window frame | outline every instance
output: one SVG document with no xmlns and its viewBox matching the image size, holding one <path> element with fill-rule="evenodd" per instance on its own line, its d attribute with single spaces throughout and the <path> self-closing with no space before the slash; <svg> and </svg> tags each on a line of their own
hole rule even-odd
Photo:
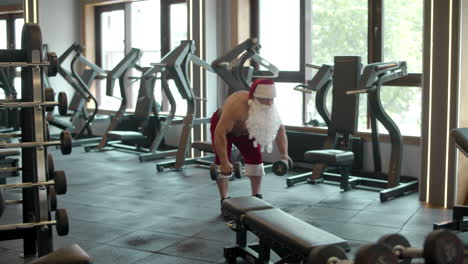
<svg viewBox="0 0 468 264">
<path fill-rule="evenodd" d="M 368 59 L 367 63 L 382 62 L 383 46 L 383 21 L 384 17 L 382 12 L 383 8 L 383 0 L 368 0 L 368 25 L 367 36 Z M 300 22 L 300 56 L 299 60 L 301 64 L 300 67 L 300 71 L 293 72 L 280 70 L 278 78 L 274 80 L 278 82 L 293 82 L 304 83 L 306 79 L 305 66 L 305 62 L 306 46 L 305 48 L 306 32 L 308 26 L 306 26 L 306 9 L 309 4 L 310 6 L 312 0 L 300 0 L 300 12 L 299 16 Z M 422 73 L 408 73 L 408 75 L 402 78 L 388 82 L 383 86 L 398 86 L 403 88 L 406 87 L 422 87 Z M 250 12 L 251 20 L 250 31 L 251 37 L 259 37 L 259 16 L 260 18 L 259 4 L 259 0 L 250 0 Z M 302 111 L 303 120 L 305 121 L 307 110 L 307 96 L 303 94 Z M 367 125 L 370 130 L 370 124 L 369 113 L 367 113 Z M 258 69 L 258 65 L 254 66 Z M 291 127 L 295 126 L 287 126 Z"/>
<path fill-rule="evenodd" d="M 0 19 L 5 20 L 6 20 L 7 28 L 7 49 L 14 49 L 16 48 L 15 41 L 17 37 L 15 33 L 15 20 L 21 18 L 23 18 L 23 13 L 13 13 L 9 14 L 0 14 Z"/>
<path fill-rule="evenodd" d="M 96 45 L 95 52 L 96 64 L 100 67 L 102 67 L 102 36 L 101 27 L 102 23 L 101 16 L 102 13 L 120 10 L 124 11 L 124 17 L 127 16 L 126 12 L 126 8 L 125 8 L 128 3 L 116 3 L 118 4 L 113 4 L 98 6 L 95 7 L 95 41 Z M 125 29 L 124 28 L 125 34 L 124 38 L 127 39 L 128 36 L 126 34 L 127 30 Z M 127 48 L 126 46 L 125 49 Z"/>
<path fill-rule="evenodd" d="M 101 14 L 105 12 L 123 10 L 124 12 L 125 21 L 127 21 L 128 15 L 132 1 L 119 3 L 110 3 L 110 4 L 94 6 L 94 17 L 95 21 L 94 26 L 94 41 L 95 47 L 94 51 L 96 64 L 102 68 L 102 59 L 101 57 L 102 53 Z M 187 0 L 160 0 L 160 12 L 161 40 L 161 57 L 164 57 L 170 50 L 170 42 L 171 44 L 170 33 L 171 26 L 170 23 L 170 6 L 176 4 L 187 3 Z M 131 25 L 126 23 L 125 26 L 125 53 L 130 49 L 131 36 L 129 34 Z M 163 110 L 167 107 L 168 101 L 163 91 L 161 105 Z M 96 90 L 95 92 L 99 101 L 102 99 L 100 90 Z M 129 102 L 133 102 L 131 93 L 129 93 L 127 98 Z M 135 107 L 130 104 L 126 107 L 129 109 Z M 106 110 L 113 111 L 109 109 L 104 109 Z M 102 90 L 102 87 L 98 88 Z"/>
</svg>

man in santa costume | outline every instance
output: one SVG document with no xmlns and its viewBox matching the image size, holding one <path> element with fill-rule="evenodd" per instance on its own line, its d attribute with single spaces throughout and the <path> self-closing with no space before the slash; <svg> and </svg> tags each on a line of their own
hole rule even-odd
<svg viewBox="0 0 468 264">
<path fill-rule="evenodd" d="M 262 153 L 265 150 L 270 153 L 272 149 L 273 140 L 277 145 L 282 160 L 288 160 L 288 144 L 285 130 L 274 102 L 276 95 L 276 88 L 274 82 L 270 79 L 260 79 L 254 81 L 251 86 L 249 92 L 245 91 L 235 92 L 226 99 L 222 107 L 213 114 L 210 127 L 212 142 L 215 151 L 216 157 L 215 163 L 219 165 L 220 174 L 217 180 L 217 184 L 221 198 L 221 204 L 224 199 L 229 198 L 228 182 L 233 169 L 230 159 L 232 143 L 238 148 L 244 160 L 245 166 L 245 175 L 250 178 L 252 195 L 262 199 L 261 188 L 262 176 L 265 174 L 263 166 Z"/>
</svg>

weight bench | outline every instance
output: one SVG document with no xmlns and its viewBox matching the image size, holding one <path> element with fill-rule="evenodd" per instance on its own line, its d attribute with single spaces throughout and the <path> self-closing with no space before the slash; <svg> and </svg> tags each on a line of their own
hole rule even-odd
<svg viewBox="0 0 468 264">
<path fill-rule="evenodd" d="M 236 232 L 236 245 L 232 247 L 224 248 L 224 256 L 229 263 L 235 262 L 236 258 L 240 257 L 251 263 L 270 263 L 270 251 L 273 250 L 281 259 L 279 263 L 300 262 L 306 259 L 311 249 L 317 246 L 330 245 L 335 245 L 343 248 L 344 250 L 349 251 L 349 245 L 345 240 L 309 224 L 287 213 L 256 197 L 238 197 L 224 200 L 222 206 L 223 216 L 229 220 L 228 225 L 232 230 Z M 259 239 L 259 243 L 251 244 L 247 245 L 247 231 L 256 235 Z"/>
<path fill-rule="evenodd" d="M 76 244 L 73 244 L 72 246 L 65 248 L 60 248 L 55 251 L 33 261 L 31 264 L 52 264 L 50 263 L 57 264 L 87 264 L 91 263 L 91 260 L 87 253 Z"/>
</svg>

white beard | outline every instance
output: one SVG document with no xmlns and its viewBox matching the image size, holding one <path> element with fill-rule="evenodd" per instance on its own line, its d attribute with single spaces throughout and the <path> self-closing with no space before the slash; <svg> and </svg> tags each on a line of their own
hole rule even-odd
<svg viewBox="0 0 468 264">
<path fill-rule="evenodd" d="M 270 106 L 261 104 L 258 100 L 254 99 L 249 101 L 250 109 L 249 107 L 248 118 L 246 121 L 246 127 L 249 133 L 249 139 L 255 138 L 254 147 L 257 147 L 257 143 L 261 145 L 261 149 L 262 153 L 266 149 L 267 153 L 271 153 L 273 148 L 273 142 L 275 139 L 279 128 L 282 123 L 278 112 L 274 103 Z"/>
</svg>

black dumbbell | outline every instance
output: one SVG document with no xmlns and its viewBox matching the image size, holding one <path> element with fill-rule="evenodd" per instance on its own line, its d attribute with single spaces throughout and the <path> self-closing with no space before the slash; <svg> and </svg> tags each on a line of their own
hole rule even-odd
<svg viewBox="0 0 468 264">
<path fill-rule="evenodd" d="M 72 139 L 71 135 L 69 131 L 62 131 L 60 135 L 60 141 L 55 141 L 33 142 L 11 143 L 2 143 L 0 144 L 0 148 L 19 148 L 17 147 L 26 148 L 30 148 L 42 146 L 59 145 L 60 145 L 61 150 L 62 154 L 67 155 L 71 153 L 72 147 Z"/>
<path fill-rule="evenodd" d="M 69 226 L 68 217 L 67 213 L 65 209 L 57 209 L 55 213 L 55 220 L 53 221 L 45 221 L 28 223 L 16 224 L 4 225 L 0 225 L 0 231 L 6 230 L 25 229 L 39 227 L 44 226 L 55 225 L 56 227 L 57 234 L 60 236 L 64 236 L 68 234 L 69 230 Z"/>
<path fill-rule="evenodd" d="M 59 114 L 62 116 L 66 115 L 68 111 L 68 100 L 65 92 L 59 92 L 58 97 L 58 106 Z M 45 101 L 48 102 L 53 102 L 54 100 L 54 90 L 51 88 L 46 88 L 44 89 L 44 93 Z M 50 112 L 54 110 L 54 105 L 50 105 L 46 106 L 46 111 Z"/>
<path fill-rule="evenodd" d="M 231 178 L 234 173 L 234 175 L 237 178 L 241 178 L 243 173 L 243 167 L 241 162 L 237 162 L 235 163 L 234 164 L 234 168 L 233 173 L 232 172 L 230 176 Z M 211 179 L 215 181 L 217 180 L 220 173 L 219 167 L 217 164 L 213 163 L 210 166 L 210 175 Z"/>
<path fill-rule="evenodd" d="M 1 190 L 2 189 L 6 189 L 25 188 L 30 188 L 46 186 L 54 186 L 55 188 L 56 193 L 60 195 L 65 194 L 67 191 L 67 187 L 66 176 L 64 172 L 65 171 L 55 171 L 53 180 L 48 180 L 50 181 L 31 183 L 31 182 L 12 184 L 8 184 L 0 185 Z"/>
<path fill-rule="evenodd" d="M 347 256 L 343 249 L 337 246 L 333 245 L 326 245 L 324 246 L 318 246 L 312 249 L 311 253 L 308 255 L 307 260 L 303 264 L 321 264 L 342 263 L 346 263 L 348 260 Z M 353 262 L 348 262 L 351 263 Z"/>
<path fill-rule="evenodd" d="M 243 177 L 244 173 L 243 165 L 242 162 L 235 162 L 234 165 L 234 174 L 235 178 L 238 178 L 239 179 Z"/>
<path fill-rule="evenodd" d="M 7 100 L 0 100 L 0 107 L 5 108 L 28 108 L 41 107 L 39 106 L 45 107 L 46 111 L 52 111 L 54 106 L 58 105 L 59 112 L 61 115 L 65 115 L 68 109 L 68 102 L 66 94 L 64 92 L 60 92 L 58 95 L 58 102 L 55 102 L 54 100 L 50 98 L 46 98 L 45 102 L 24 102 L 17 100 L 19 99 Z M 50 97 L 50 92 L 48 92 L 48 97 Z M 47 100 L 47 99 L 51 99 L 52 100 Z"/>
<path fill-rule="evenodd" d="M 23 200 L 6 200 L 4 194 L 4 192 L 2 188 L 0 188 L 0 217 L 2 216 L 5 210 L 6 206 L 6 205 L 21 204 L 23 203 Z M 49 186 L 49 192 L 48 197 L 49 195 L 50 209 L 52 211 L 56 211 L 57 207 L 57 200 L 55 190 L 53 186 Z"/>
<path fill-rule="evenodd" d="M 343 249 L 337 246 L 333 245 L 320 246 L 313 248 L 307 259 L 304 263 L 309 264 L 377 264 L 375 263 L 384 264 L 398 264 L 397 259 L 390 249 L 384 245 L 374 244 L 370 244 L 362 247 L 357 251 L 355 260 L 353 261 L 348 259 Z"/>
<path fill-rule="evenodd" d="M 55 52 L 48 52 L 47 55 L 49 65 L 46 69 L 47 71 L 47 75 L 50 77 L 56 76 L 58 71 L 58 64 L 59 66 L 58 58 Z"/>
<path fill-rule="evenodd" d="M 448 230 L 437 230 L 430 233 L 425 240 L 423 249 L 419 248 L 412 248 L 408 240 L 403 236 L 399 234 L 391 234 L 381 237 L 378 241 L 379 244 L 385 245 L 392 249 L 393 252 L 400 262 L 397 263 L 410 264 L 413 258 L 424 258 L 426 264 L 459 264 L 463 263 L 464 255 L 464 251 L 463 244 L 457 236 Z"/>
<path fill-rule="evenodd" d="M 286 174 L 293 165 L 292 160 L 290 159 L 286 160 L 282 159 L 283 160 L 279 160 L 273 163 L 272 168 L 273 173 L 278 176 L 282 176 Z"/>
</svg>

